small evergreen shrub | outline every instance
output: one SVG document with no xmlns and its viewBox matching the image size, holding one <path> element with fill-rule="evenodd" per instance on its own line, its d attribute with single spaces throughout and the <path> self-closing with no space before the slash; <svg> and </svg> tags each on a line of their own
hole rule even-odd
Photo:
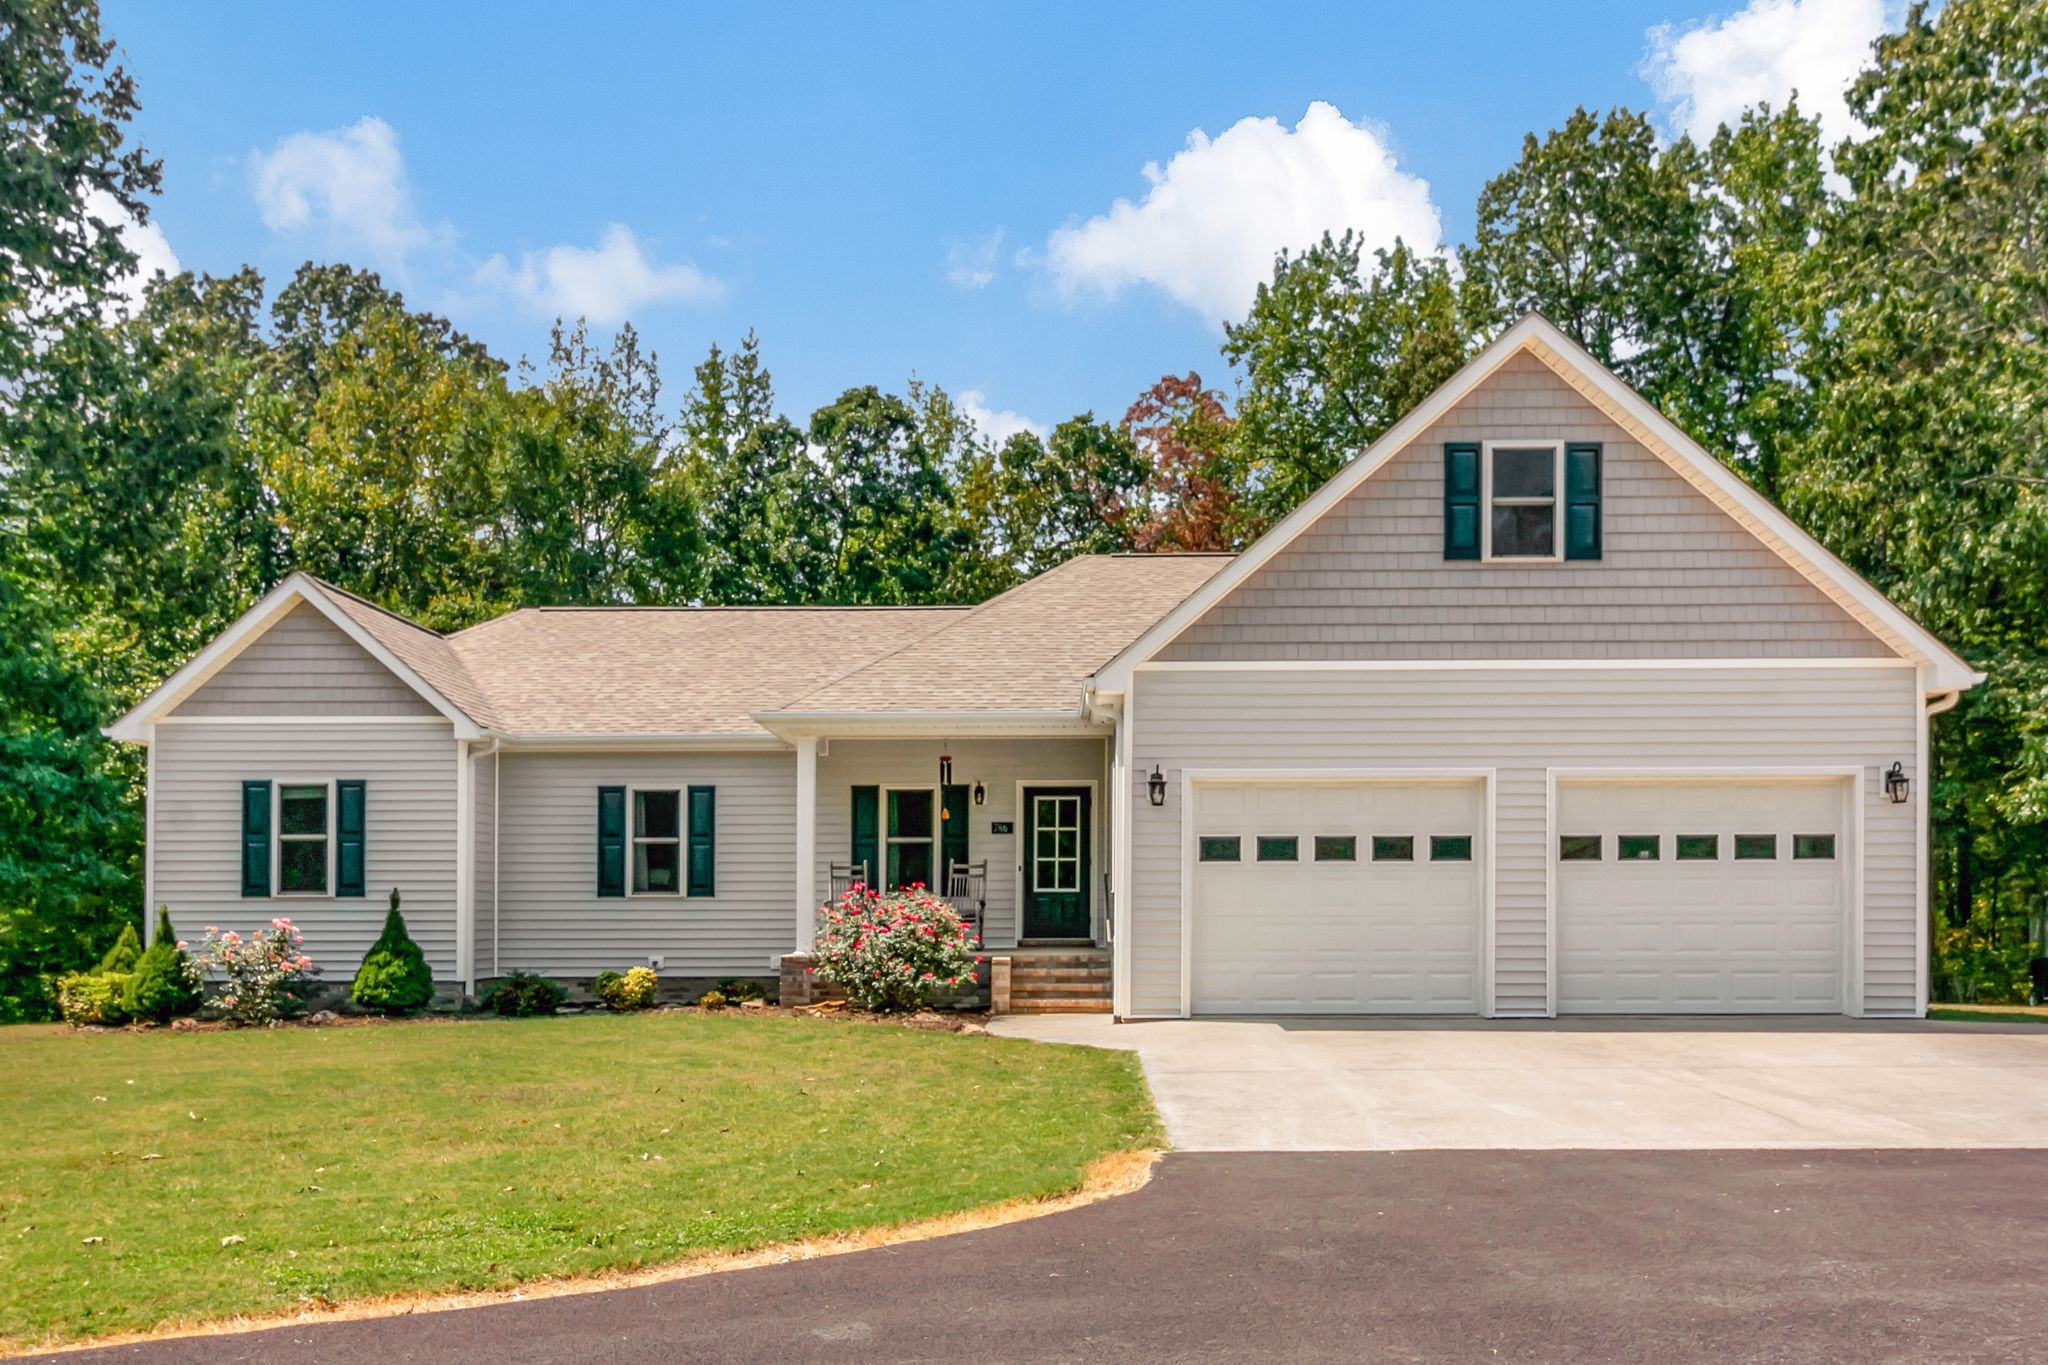
<svg viewBox="0 0 2048 1365">
<path fill-rule="evenodd" d="M 699 1007 L 708 1010 L 720 1010 L 726 1007 L 729 999 L 718 989 L 712 989 L 701 996 L 698 1002 Z"/>
<path fill-rule="evenodd" d="M 95 970 L 98 974 L 134 972 L 142 954 L 142 947 L 135 926 L 131 924 L 124 924 L 119 936 Z"/>
<path fill-rule="evenodd" d="M 407 932 L 400 910 L 400 892 L 394 887 L 383 931 L 364 959 L 351 985 L 350 1000 L 359 1008 L 389 1015 L 402 1015 L 422 1009 L 433 1000 L 434 988 L 431 971 L 421 950 Z"/>
<path fill-rule="evenodd" d="M 60 978 L 56 986 L 60 1012 L 65 1021 L 75 1027 L 91 1025 L 118 1025 L 128 1021 L 122 1000 L 133 974 L 123 972 L 70 973 Z"/>
<path fill-rule="evenodd" d="M 149 948 L 144 951 L 123 996 L 124 1012 L 133 1018 L 161 1022 L 197 1012 L 203 1002 L 203 990 L 192 974 L 184 943 L 176 939 L 166 907 L 160 906 L 155 930 Z"/>
<path fill-rule="evenodd" d="M 528 1017 L 552 1014 L 569 999 L 567 990 L 556 981 L 522 972 L 515 972 L 495 982 L 480 1001 L 481 1006 L 503 1017 Z"/>
<path fill-rule="evenodd" d="M 851 1002 L 874 1011 L 922 1008 L 943 991 L 978 981 L 978 943 L 952 904 L 916 887 L 884 894 L 867 887 L 855 887 L 825 908 L 813 951 L 815 976 L 843 987 Z"/>
<path fill-rule="evenodd" d="M 730 1002 L 743 1002 L 749 1000 L 765 998 L 765 992 L 761 983 L 757 980 L 749 978 L 722 978 L 715 983 L 715 990 Z"/>
<path fill-rule="evenodd" d="M 658 987 L 658 977 L 652 969 L 642 966 L 632 968 L 622 975 L 615 973 L 603 973 L 594 983 L 595 992 L 603 1003 L 616 1011 L 631 1011 L 645 1009 L 654 1004 Z"/>
</svg>

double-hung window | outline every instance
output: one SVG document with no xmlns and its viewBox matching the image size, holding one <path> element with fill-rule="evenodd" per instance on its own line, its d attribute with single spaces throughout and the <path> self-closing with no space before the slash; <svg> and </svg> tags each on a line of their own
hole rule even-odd
<svg viewBox="0 0 2048 1365">
<path fill-rule="evenodd" d="M 332 788 L 328 783 L 278 783 L 277 788 L 276 845 L 277 895 L 326 896 L 332 894 Z"/>
<path fill-rule="evenodd" d="M 1563 481 L 1564 445 L 1561 441 L 1487 441 L 1483 449 L 1483 493 L 1485 504 L 1485 559 L 1547 561 L 1561 560 L 1558 517 L 1559 495 Z"/>
<path fill-rule="evenodd" d="M 680 789 L 634 789 L 630 792 L 632 893 L 636 895 L 673 895 L 682 892 L 682 802 Z"/>
</svg>

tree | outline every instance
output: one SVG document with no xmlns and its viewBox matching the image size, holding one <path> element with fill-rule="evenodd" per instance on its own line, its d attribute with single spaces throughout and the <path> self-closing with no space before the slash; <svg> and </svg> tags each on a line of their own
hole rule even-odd
<svg viewBox="0 0 2048 1365">
<path fill-rule="evenodd" d="M 127 126 L 139 108 L 135 82 L 114 60 L 114 42 L 101 31 L 98 8 L 91 0 L 8 0 L 0 9 L 0 122 L 4 126 L 5 154 L 0 157 L 0 386 L 11 390 L 33 366 L 38 344 L 97 314 L 120 280 L 135 268 L 136 258 L 117 232 L 123 218 L 142 223 L 161 181 L 161 165 L 138 146 L 126 146 Z"/>
<path fill-rule="evenodd" d="M 1814 388 L 1810 428 L 1788 449 L 1783 490 L 1788 508 L 1835 550 L 1990 676 L 1939 727 L 1935 814 L 1940 899 L 1957 925 L 1985 916 L 2011 925 L 2048 886 L 2048 184 L 2048 10 L 2030 0 L 1955 0 L 1936 15 L 1917 5 L 1850 90 L 1850 109 L 1869 133 L 1836 149 L 1834 163 L 1848 185 L 1802 271 L 1812 335 L 1801 369 Z"/>
<path fill-rule="evenodd" d="M 846 390 L 835 402 L 815 412 L 808 438 L 822 466 L 833 538 L 830 580 L 823 600 L 840 604 L 918 604 L 942 600 L 951 560 L 965 548 L 966 538 L 953 513 L 952 493 L 940 455 L 927 444 L 932 418 L 902 399 L 870 385 Z"/>
<path fill-rule="evenodd" d="M 1133 549 L 1149 552 L 1235 550 L 1246 539 L 1240 475 L 1231 463 L 1230 420 L 1219 393 L 1204 386 L 1199 374 L 1191 370 L 1186 376 L 1166 375 L 1145 391 L 1126 412 L 1123 424 L 1145 473 L 1141 517 L 1132 534 Z"/>
<path fill-rule="evenodd" d="M 957 600 L 977 601 L 1005 590 L 1078 555 L 1121 552 L 1132 547 L 1143 512 L 1142 500 L 1146 470 L 1127 431 L 1084 412 L 1061 423 L 1045 439 L 1030 430 L 1013 433 L 1000 447 L 984 448 L 959 480 L 958 504 L 975 548 L 955 579 Z"/>
<path fill-rule="evenodd" d="M 167 907 L 160 906 L 149 947 L 143 952 L 126 987 L 122 1002 L 123 1010 L 129 1017 L 164 1022 L 171 1018 L 196 1012 L 203 1002 L 203 991 L 191 972 L 187 952 L 176 938 Z"/>
<path fill-rule="evenodd" d="M 1282 517 L 1457 370 L 1468 352 L 1472 331 L 1464 319 L 1446 256 L 1420 257 L 1400 243 L 1364 262 L 1362 240 L 1348 229 L 1340 239 L 1329 236 L 1300 254 L 1280 253 L 1271 282 L 1261 285 L 1246 321 L 1227 327 L 1223 354 L 1245 377 L 1231 432 L 1235 468 L 1249 489 L 1254 531 Z"/>
</svg>

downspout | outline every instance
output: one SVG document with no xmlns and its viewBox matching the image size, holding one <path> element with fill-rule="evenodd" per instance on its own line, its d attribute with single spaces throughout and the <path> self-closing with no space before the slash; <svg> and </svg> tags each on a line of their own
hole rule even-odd
<svg viewBox="0 0 2048 1365">
<path fill-rule="evenodd" d="M 473 754 L 472 758 L 490 758 L 493 766 L 493 799 L 491 815 L 492 850 L 492 927 L 491 976 L 495 979 L 499 973 L 499 920 L 498 911 L 500 896 L 499 878 L 500 852 L 499 814 L 501 794 L 501 771 L 500 752 L 503 740 L 494 734 L 489 738 L 487 747 Z M 473 905 L 470 918 L 474 921 L 475 915 Z"/>
</svg>

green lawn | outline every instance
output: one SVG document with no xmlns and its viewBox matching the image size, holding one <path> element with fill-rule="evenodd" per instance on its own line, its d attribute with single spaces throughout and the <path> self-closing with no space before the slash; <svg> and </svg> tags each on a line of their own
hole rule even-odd
<svg viewBox="0 0 2048 1365">
<path fill-rule="evenodd" d="M 0 1151 L 0 1343 L 27 1344 L 400 1291 L 499 1287 L 527 1277 L 660 1263 L 698 1252 L 911 1220 L 1074 1187 L 1092 1158 L 1161 1141 L 1134 1054 L 796 1018 L 654 1014 L 213 1033 L 78 1034 L 44 1025 L 0 1029 L 0 1072 L 8 1086 Z"/>
<path fill-rule="evenodd" d="M 1929 1019 L 1992 1022 L 2015 1022 L 2048 1024 L 2048 1006 L 2004 1005 L 1938 1005 L 1929 1006 L 1928 1015 Z"/>
</svg>

